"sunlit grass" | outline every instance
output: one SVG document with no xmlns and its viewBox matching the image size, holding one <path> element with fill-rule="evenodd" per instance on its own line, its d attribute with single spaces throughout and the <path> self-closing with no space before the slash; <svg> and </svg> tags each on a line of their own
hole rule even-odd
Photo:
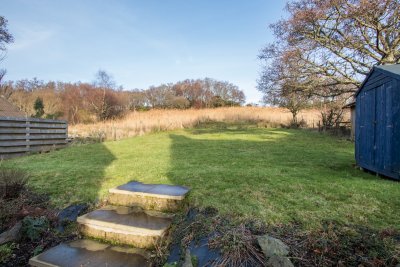
<svg viewBox="0 0 400 267">
<path fill-rule="evenodd" d="M 227 125 L 223 123 L 215 123 L 194 129 L 158 133 L 112 142 L 75 146 L 51 153 L 20 158 L 5 162 L 4 165 L 17 167 L 29 171 L 33 177 L 29 184 L 39 191 L 50 194 L 54 204 L 60 207 L 76 202 L 92 202 L 105 196 L 109 188 L 134 180 L 150 183 L 163 183 L 185 185 L 192 189 L 188 199 L 192 205 L 217 207 L 222 213 L 232 213 L 240 217 L 258 218 L 270 224 L 301 222 L 308 228 L 318 227 L 323 220 L 333 220 L 382 228 L 390 227 L 400 229 L 398 218 L 400 218 L 400 183 L 380 178 L 363 172 L 353 167 L 354 162 L 353 143 L 326 135 L 304 130 L 294 130 L 258 128 L 253 125 Z"/>
</svg>

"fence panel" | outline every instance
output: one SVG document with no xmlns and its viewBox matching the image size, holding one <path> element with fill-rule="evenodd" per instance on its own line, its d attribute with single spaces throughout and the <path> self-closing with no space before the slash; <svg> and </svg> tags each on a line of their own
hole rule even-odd
<svg viewBox="0 0 400 267">
<path fill-rule="evenodd" d="M 28 118 L 0 117 L 0 158 L 9 158 L 24 155 L 33 152 L 47 152 L 55 149 L 67 146 L 68 128 L 67 121 L 46 119 Z"/>
</svg>

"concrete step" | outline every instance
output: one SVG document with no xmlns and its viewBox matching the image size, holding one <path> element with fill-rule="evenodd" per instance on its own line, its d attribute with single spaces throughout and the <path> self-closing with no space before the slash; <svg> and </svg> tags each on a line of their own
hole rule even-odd
<svg viewBox="0 0 400 267">
<path fill-rule="evenodd" d="M 82 239 L 67 243 L 63 243 L 44 252 L 30 259 L 29 264 L 36 267 L 53 267 L 57 266 L 64 267 L 96 267 L 100 266 L 117 267 L 135 267 L 150 266 L 148 252 L 141 249 L 115 246 L 86 239 Z"/>
<path fill-rule="evenodd" d="M 180 207 L 183 200 L 189 191 L 188 187 L 158 184 L 145 184 L 133 181 L 109 190 L 109 195 L 108 202 L 113 205 L 132 206 L 139 206 L 147 210 L 153 210 L 169 212 L 177 211 Z"/>
<path fill-rule="evenodd" d="M 88 236 L 122 244 L 126 244 L 141 248 L 153 248 L 156 243 L 166 234 L 171 224 L 172 220 L 169 216 L 160 214 L 155 214 L 144 211 L 138 207 L 109 206 L 91 212 L 82 216 L 78 217 L 77 221 L 81 226 L 82 233 Z"/>
</svg>

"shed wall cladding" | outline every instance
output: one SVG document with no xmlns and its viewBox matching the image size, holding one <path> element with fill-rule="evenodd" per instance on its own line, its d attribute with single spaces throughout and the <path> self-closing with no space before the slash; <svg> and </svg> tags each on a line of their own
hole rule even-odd
<svg viewBox="0 0 400 267">
<path fill-rule="evenodd" d="M 9 158 L 24 155 L 31 152 L 45 152 L 66 146 L 67 144 L 67 121 L 30 118 L 0 117 L 0 158 Z"/>
<path fill-rule="evenodd" d="M 379 67 L 375 67 L 360 89 L 357 95 L 356 102 L 356 160 L 358 165 L 364 168 L 395 179 L 400 179 L 400 78 L 380 70 Z"/>
</svg>

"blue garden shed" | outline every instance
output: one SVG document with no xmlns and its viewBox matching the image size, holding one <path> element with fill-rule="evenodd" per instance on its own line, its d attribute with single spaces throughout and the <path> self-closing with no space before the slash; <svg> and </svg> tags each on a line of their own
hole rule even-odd
<svg viewBox="0 0 400 267">
<path fill-rule="evenodd" d="M 362 84 L 356 95 L 356 107 L 355 152 L 357 165 L 361 167 L 385 176 L 400 180 L 400 63 L 393 65 L 389 65 L 375 66 L 371 71 Z"/>
</svg>

